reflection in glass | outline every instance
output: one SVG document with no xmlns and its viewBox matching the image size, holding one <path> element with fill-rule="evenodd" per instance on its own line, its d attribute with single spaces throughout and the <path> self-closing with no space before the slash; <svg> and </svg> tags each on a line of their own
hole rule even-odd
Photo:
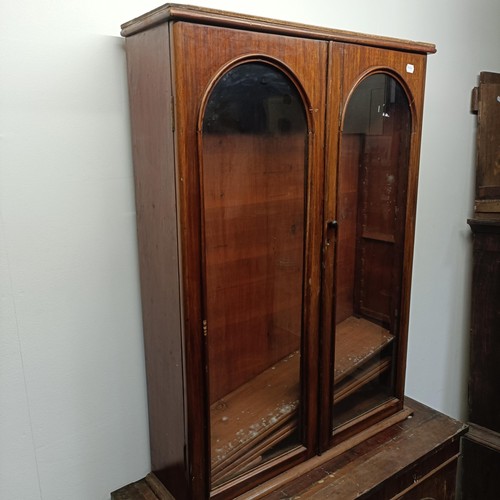
<svg viewBox="0 0 500 500">
<path fill-rule="evenodd" d="M 391 398 L 394 393 L 394 359 L 397 340 L 397 322 L 400 297 L 405 210 L 405 198 L 411 125 L 411 114 L 406 94 L 399 83 L 389 75 L 380 73 L 368 77 L 361 82 L 348 102 L 341 139 L 337 199 L 338 236 L 336 258 L 335 363 L 334 367 L 333 424 L 334 430 Z"/>
<path fill-rule="evenodd" d="M 297 89 L 285 74 L 269 64 L 250 62 L 235 67 L 222 76 L 211 92 L 203 118 L 202 155 L 202 176 L 206 282 L 206 300 L 211 449 L 211 471 L 212 487 L 216 487 L 299 443 L 298 421 L 300 388 L 300 354 L 302 323 L 302 298 L 304 263 L 307 126 L 305 110 Z"/>
</svg>

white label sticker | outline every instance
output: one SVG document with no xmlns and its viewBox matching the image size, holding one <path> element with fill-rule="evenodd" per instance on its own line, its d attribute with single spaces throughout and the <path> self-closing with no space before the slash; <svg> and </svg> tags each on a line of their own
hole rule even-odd
<svg viewBox="0 0 500 500">
<path fill-rule="evenodd" d="M 407 73 L 412 73 L 410 74 L 414 73 L 414 65 L 412 64 L 408 64 L 407 63 L 406 68 Z"/>
</svg>

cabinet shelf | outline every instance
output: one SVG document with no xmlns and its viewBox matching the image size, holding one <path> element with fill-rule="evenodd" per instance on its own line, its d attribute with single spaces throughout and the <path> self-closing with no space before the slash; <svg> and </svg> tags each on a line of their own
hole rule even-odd
<svg viewBox="0 0 500 500">
<path fill-rule="evenodd" d="M 295 351 L 235 390 L 213 404 L 210 410 L 212 427 L 211 443 L 212 477 L 213 487 L 230 478 L 234 469 L 241 473 L 244 468 L 256 465 L 264 454 L 285 440 L 297 429 L 300 387 L 298 382 L 300 370 L 300 353 Z M 383 348 L 392 342 L 394 337 L 384 328 L 362 318 L 350 317 L 337 325 L 334 379 L 335 402 L 345 399 L 366 385 L 390 367 L 390 356 L 378 357 Z"/>
<path fill-rule="evenodd" d="M 386 329 L 365 319 L 352 316 L 337 325 L 336 330 L 335 364 L 334 375 L 334 385 L 338 384 L 356 370 L 363 366 L 375 356 L 387 345 L 393 341 L 394 336 Z"/>
<path fill-rule="evenodd" d="M 296 351 L 280 361 L 211 406 L 211 415 L 212 433 L 211 437 L 212 465 L 212 479 L 214 483 L 225 478 L 236 464 L 254 462 L 275 444 L 290 435 L 296 427 L 297 419 L 299 388 L 298 379 L 300 367 L 300 353 Z"/>
</svg>

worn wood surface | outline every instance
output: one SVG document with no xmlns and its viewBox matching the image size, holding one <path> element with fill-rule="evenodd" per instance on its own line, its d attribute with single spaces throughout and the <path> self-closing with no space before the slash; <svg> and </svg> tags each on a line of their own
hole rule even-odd
<svg viewBox="0 0 500 500">
<path fill-rule="evenodd" d="M 361 367 L 380 352 L 385 346 L 392 342 L 393 337 L 387 330 L 380 326 L 362 318 L 351 317 L 336 326 L 336 345 L 334 369 L 334 385 L 338 384 L 346 377 Z"/>
<path fill-rule="evenodd" d="M 174 496 L 169 492 L 153 473 L 149 473 L 145 478 L 123 487 L 111 493 L 111 500 L 176 500 Z"/>
<path fill-rule="evenodd" d="M 268 449 L 277 444 L 275 435 L 282 441 L 296 428 L 300 391 L 298 376 L 300 368 L 300 354 L 295 352 L 277 363 L 235 391 L 212 405 L 211 410 L 211 446 L 212 481 L 216 484 L 233 470 L 234 463 L 253 463 L 263 455 Z M 240 473 L 246 468 L 241 464 Z M 284 427 L 289 430 L 284 432 Z"/>
<path fill-rule="evenodd" d="M 300 356 L 296 351 L 227 396 L 213 404 L 211 410 L 212 470 L 213 480 L 217 481 L 223 478 L 229 464 L 233 470 L 235 462 L 255 463 L 258 458 L 269 449 L 288 437 L 296 427 L 300 391 L 298 379 Z M 340 385 L 335 391 L 335 401 L 340 401 L 365 385 L 389 367 L 390 359 L 371 359 L 393 338 L 384 329 L 365 320 L 350 317 L 337 327 L 337 343 L 334 382 L 335 386 Z M 356 376 L 345 380 L 355 369 L 359 372 Z M 278 441 L 273 435 L 280 436 Z"/>
<path fill-rule="evenodd" d="M 414 410 L 413 417 L 383 431 L 327 463 L 263 498 L 270 499 L 300 498 L 322 499 L 327 498 L 342 500 L 349 498 L 368 498 L 387 499 L 397 495 L 401 491 L 417 483 L 429 473 L 450 459 L 456 459 L 459 453 L 459 437 L 466 430 L 464 425 L 413 401 L 407 401 Z"/>
<path fill-rule="evenodd" d="M 300 390 L 298 376 L 300 368 L 300 356 L 298 352 L 294 352 L 237 389 L 211 405 L 211 463 L 213 484 L 219 484 L 236 472 L 234 467 L 239 466 L 239 473 L 244 472 L 246 466 L 259 464 L 263 454 L 290 436 L 297 427 Z M 376 356 L 394 338 L 381 327 L 362 319 L 353 317 L 345 320 L 337 328 L 337 345 L 335 354 L 334 391 L 336 403 L 343 400 L 378 376 L 390 366 L 390 359 Z M 348 377 L 356 371 L 356 376 Z"/>
<path fill-rule="evenodd" d="M 240 496 L 239 499 L 282 499 L 309 498 L 343 500 L 350 498 L 386 500 L 390 498 L 420 499 L 426 496 L 442 500 L 453 500 L 456 474 L 456 461 L 459 454 L 459 439 L 467 429 L 464 425 L 421 404 L 408 399 L 408 403 L 413 412 L 411 417 L 363 440 L 349 450 L 314 468 L 291 476 L 288 482 L 283 484 L 275 483 L 274 490 L 267 485 Z M 138 493 L 138 484 L 134 483 L 113 493 L 112 500 L 170 500 L 168 493 L 161 485 L 156 485 L 156 494 L 145 479 L 140 482 L 145 491 Z"/>
</svg>

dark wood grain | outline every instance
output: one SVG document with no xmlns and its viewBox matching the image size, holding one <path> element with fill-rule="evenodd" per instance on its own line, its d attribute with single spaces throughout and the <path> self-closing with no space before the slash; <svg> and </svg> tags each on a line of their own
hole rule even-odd
<svg viewBox="0 0 500 500">
<path fill-rule="evenodd" d="M 498 99 L 500 95 L 500 73 L 483 72 L 480 74 L 477 136 L 477 145 L 476 152 L 477 156 L 476 175 L 476 212 L 487 212 L 500 213 L 500 206 L 498 202 L 500 198 L 500 182 L 499 178 L 500 168 L 500 103 Z"/>
<path fill-rule="evenodd" d="M 468 221 L 474 233 L 473 254 L 473 270 L 471 316 L 469 395 L 469 421 L 496 432 L 500 433 L 500 371 L 499 367 L 500 357 L 500 220 L 495 223 L 472 219 Z"/>
<path fill-rule="evenodd" d="M 234 473 L 234 462 L 245 464 L 258 464 L 263 460 L 262 456 L 271 448 L 290 436 L 297 428 L 299 382 L 297 375 L 300 365 L 300 356 L 298 350 L 284 358 L 211 406 L 211 446 L 212 478 L 217 484 L 230 473 Z M 377 355 L 393 338 L 381 327 L 365 320 L 350 317 L 337 326 L 337 344 L 334 367 L 334 389 L 335 401 L 340 401 L 367 384 L 390 366 L 390 359 L 384 358 L 380 359 Z M 293 442 L 289 440 L 286 446 L 293 446 Z"/>
<path fill-rule="evenodd" d="M 405 498 L 418 499 L 426 497 L 447 500 L 454 499 L 457 460 L 460 438 L 467 429 L 464 425 L 412 400 L 407 400 L 413 416 L 380 432 L 371 435 L 342 453 L 311 468 L 298 473 L 285 483 L 264 484 L 261 493 L 256 489 L 238 498 L 252 499 L 263 498 L 270 499 L 301 498 L 330 498 L 342 500 L 349 498 L 384 500 L 388 498 Z M 149 476 L 139 483 L 134 483 L 113 493 L 113 500 L 132 500 L 154 498 L 161 500 L 171 500 L 168 493 Z M 150 497 L 137 495 L 140 489 L 156 496 Z M 496 498 L 487 495 L 484 499 Z"/>
<path fill-rule="evenodd" d="M 329 498 L 342 500 L 346 498 L 365 498 L 376 499 L 399 498 L 398 494 L 408 488 L 421 487 L 424 491 L 423 483 L 434 473 L 440 474 L 443 464 L 450 463 L 451 470 L 445 468 L 446 484 L 450 492 L 454 489 L 460 436 L 466 431 L 464 425 L 413 401 L 408 401 L 414 411 L 413 417 L 387 429 L 368 439 L 339 456 L 295 480 L 285 487 L 261 498 L 272 499 L 293 498 L 297 496 L 318 499 Z M 443 486 L 445 480 L 442 475 L 431 490 L 436 494 Z M 437 498 L 451 499 L 455 497 L 451 495 Z M 415 495 L 407 498 L 421 498 Z"/>
<path fill-rule="evenodd" d="M 111 500 L 175 500 L 172 495 L 152 472 L 143 479 L 125 486 L 111 493 Z"/>
</svg>

